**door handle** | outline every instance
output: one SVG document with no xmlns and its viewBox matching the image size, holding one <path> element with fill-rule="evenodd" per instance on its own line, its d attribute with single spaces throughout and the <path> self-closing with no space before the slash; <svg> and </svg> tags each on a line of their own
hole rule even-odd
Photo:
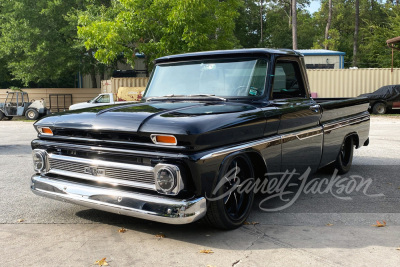
<svg viewBox="0 0 400 267">
<path fill-rule="evenodd" d="M 317 105 L 313 105 L 309 107 L 310 110 L 316 113 L 319 113 L 320 111 L 320 105 L 316 104 Z"/>
</svg>

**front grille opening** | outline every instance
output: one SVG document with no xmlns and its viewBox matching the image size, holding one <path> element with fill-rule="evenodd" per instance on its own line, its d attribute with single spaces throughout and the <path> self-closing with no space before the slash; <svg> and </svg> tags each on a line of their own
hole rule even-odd
<svg viewBox="0 0 400 267">
<path fill-rule="evenodd" d="M 98 140 L 105 141 L 117 141 L 134 142 L 147 143 L 151 143 L 150 139 L 146 137 L 142 137 L 136 134 L 129 133 L 109 132 L 87 131 L 88 130 L 65 129 L 54 129 L 54 136 L 61 136 L 77 138 L 81 138 Z"/>
</svg>

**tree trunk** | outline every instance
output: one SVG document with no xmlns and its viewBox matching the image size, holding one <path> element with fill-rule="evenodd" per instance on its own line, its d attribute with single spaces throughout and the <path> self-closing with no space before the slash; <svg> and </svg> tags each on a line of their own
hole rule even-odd
<svg viewBox="0 0 400 267">
<path fill-rule="evenodd" d="M 325 49 L 329 49 L 328 41 L 330 26 L 331 26 L 332 14 L 332 0 L 329 0 L 328 3 L 328 18 L 326 27 L 325 32 L 325 42 L 324 47 Z"/>
<path fill-rule="evenodd" d="M 260 0 L 260 47 L 263 43 L 263 0 Z"/>
<path fill-rule="evenodd" d="M 292 0 L 292 34 L 293 48 L 294 50 L 297 49 L 297 0 Z"/>
<path fill-rule="evenodd" d="M 353 52 L 353 60 L 352 65 L 355 67 L 357 67 L 357 55 L 358 41 L 359 23 L 359 0 L 355 0 L 355 29 L 354 33 Z"/>
<path fill-rule="evenodd" d="M 104 71 L 101 71 L 100 74 L 100 82 L 105 79 L 105 75 Z"/>
<path fill-rule="evenodd" d="M 97 84 L 96 75 L 95 67 L 93 64 L 90 72 L 90 73 L 92 84 L 92 88 L 97 88 Z"/>
</svg>

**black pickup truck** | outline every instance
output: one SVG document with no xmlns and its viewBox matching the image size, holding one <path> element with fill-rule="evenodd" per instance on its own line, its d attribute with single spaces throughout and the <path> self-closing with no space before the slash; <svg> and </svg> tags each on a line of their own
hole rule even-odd
<svg viewBox="0 0 400 267">
<path fill-rule="evenodd" d="M 310 96 L 303 56 L 291 50 L 250 49 L 204 52 L 168 56 L 157 59 L 142 101 L 134 104 L 98 107 L 53 114 L 34 123 L 39 138 L 32 141 L 34 167 L 36 174 L 31 177 L 31 189 L 35 194 L 120 214 L 171 224 L 186 224 L 203 218 L 207 222 L 218 228 L 233 229 L 243 224 L 250 212 L 254 197 L 254 191 L 231 190 L 238 187 L 238 182 L 268 178 L 264 174 L 296 169 L 297 173 L 307 170 L 315 171 L 326 166 L 336 168 L 340 174 L 349 171 L 353 156 L 353 149 L 369 144 L 369 125 L 368 100 L 364 98 L 314 100 Z"/>
</svg>

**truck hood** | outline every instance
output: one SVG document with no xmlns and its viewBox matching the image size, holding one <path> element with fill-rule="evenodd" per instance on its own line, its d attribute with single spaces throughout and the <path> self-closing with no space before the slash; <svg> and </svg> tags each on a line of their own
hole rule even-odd
<svg viewBox="0 0 400 267">
<path fill-rule="evenodd" d="M 178 139 L 178 143 L 185 145 L 207 147 L 214 144 L 222 145 L 228 143 L 236 142 L 258 138 L 262 136 L 265 125 L 265 117 L 262 110 L 250 104 L 227 102 L 149 102 L 136 104 L 103 106 L 52 114 L 36 122 L 34 126 L 48 126 L 57 129 L 71 129 L 101 132 L 118 132 L 129 133 L 147 137 L 154 133 L 175 135 Z"/>
</svg>

